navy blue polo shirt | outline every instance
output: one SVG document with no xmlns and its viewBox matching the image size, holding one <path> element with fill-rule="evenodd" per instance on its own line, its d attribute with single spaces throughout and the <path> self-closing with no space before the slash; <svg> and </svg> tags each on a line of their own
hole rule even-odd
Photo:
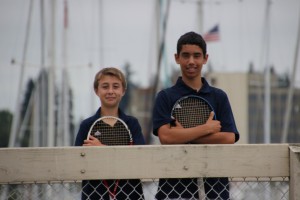
<svg viewBox="0 0 300 200">
<path fill-rule="evenodd" d="M 157 136 L 160 127 L 173 121 L 171 117 L 171 113 L 173 106 L 177 100 L 184 96 L 193 95 L 199 96 L 207 100 L 215 112 L 216 119 L 220 121 L 222 126 L 221 131 L 224 132 L 231 132 L 235 133 L 235 141 L 239 141 L 239 134 L 236 127 L 230 104 L 226 93 L 220 89 L 210 86 L 204 78 L 202 78 L 203 87 L 198 91 L 197 91 L 189 87 L 182 81 L 182 77 L 179 77 L 175 85 L 169 88 L 160 91 L 157 95 L 153 111 L 153 134 Z M 188 199 L 198 199 L 198 189 L 197 178 L 191 178 L 179 179 L 173 178 L 171 179 L 160 179 L 159 182 L 158 191 L 155 197 L 159 200 L 168 198 L 173 199 L 183 198 Z M 226 200 L 230 198 L 229 189 L 229 183 L 228 178 L 204 178 L 204 187 L 207 199 L 221 199 Z"/>
<path fill-rule="evenodd" d="M 97 180 L 82 180 L 82 190 L 81 199 L 84 200 L 93 199 L 97 199 L 110 200 L 108 192 L 102 181 Z M 144 199 L 141 181 L 138 179 L 133 179 L 127 180 L 123 179 L 119 181 L 119 188 L 123 188 L 117 190 L 116 199 L 124 199 L 128 198 L 133 199 Z M 119 118 L 123 120 L 127 125 L 132 134 L 133 140 L 133 145 L 142 145 L 146 143 L 143 136 L 141 127 L 138 121 L 135 117 L 127 115 L 119 109 L 118 111 L 119 115 Z M 101 117 L 100 115 L 101 111 L 101 106 L 94 115 L 82 121 L 75 141 L 75 146 L 82 146 L 87 137 L 90 128 L 95 121 Z M 107 180 L 109 185 L 115 182 L 111 180 Z"/>
<path fill-rule="evenodd" d="M 232 111 L 229 100 L 226 93 L 221 89 L 210 86 L 207 81 L 203 77 L 202 80 L 203 86 L 198 92 L 188 86 L 183 82 L 182 77 L 179 77 L 175 85 L 169 88 L 161 90 L 157 95 L 154 106 L 153 113 L 153 133 L 156 137 L 158 134 L 158 129 L 162 126 L 169 123 L 174 120 L 171 117 L 171 112 L 174 105 L 176 101 L 182 97 L 189 95 L 194 95 L 199 96 L 207 100 L 212 107 L 215 112 L 215 118 L 221 122 L 221 132 L 231 132 L 235 133 L 235 141 L 239 141 L 239 134 L 237 129 Z"/>
<path fill-rule="evenodd" d="M 119 109 L 118 114 L 119 112 L 119 118 L 123 120 L 127 125 L 132 135 L 133 139 L 133 144 L 136 145 L 144 145 L 145 143 L 144 136 L 143 136 L 141 127 L 138 121 L 135 117 L 127 115 L 121 110 Z M 101 111 L 101 106 L 94 115 L 82 121 L 80 125 L 78 133 L 76 137 L 75 144 L 75 146 L 82 146 L 84 142 L 87 138 L 88 133 L 90 128 L 95 121 L 101 117 L 100 115 Z"/>
</svg>

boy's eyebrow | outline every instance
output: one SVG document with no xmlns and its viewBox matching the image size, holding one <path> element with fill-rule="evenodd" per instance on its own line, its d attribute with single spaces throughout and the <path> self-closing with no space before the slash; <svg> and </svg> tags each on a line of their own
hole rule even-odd
<svg viewBox="0 0 300 200">
<path fill-rule="evenodd" d="M 104 83 L 101 83 L 101 85 L 109 85 L 111 83 L 106 82 L 102 82 Z M 114 82 L 111 84 L 115 85 L 120 85 L 122 84 L 118 82 Z"/>
<path fill-rule="evenodd" d="M 187 52 L 181 52 L 182 55 L 202 55 L 202 53 L 200 52 L 195 52 L 191 53 Z"/>
</svg>

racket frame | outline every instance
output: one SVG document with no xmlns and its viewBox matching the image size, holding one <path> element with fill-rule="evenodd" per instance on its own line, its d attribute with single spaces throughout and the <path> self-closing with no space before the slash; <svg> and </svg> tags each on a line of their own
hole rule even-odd
<svg viewBox="0 0 300 200">
<path fill-rule="evenodd" d="M 173 116 L 173 112 L 176 107 L 179 103 L 180 102 L 183 100 L 187 99 L 188 98 L 197 98 L 202 100 L 207 103 L 207 104 L 211 109 L 213 113 L 214 111 L 214 115 L 213 119 L 215 120 L 217 119 L 216 114 L 213 108 L 209 102 L 204 98 L 200 96 L 196 95 L 187 95 L 182 97 L 181 97 L 177 100 L 176 101 L 173 106 L 171 112 L 171 118 L 174 119 L 170 122 L 171 126 L 176 126 L 176 122 L 175 124 L 176 119 Z"/>
<path fill-rule="evenodd" d="M 93 123 L 90 128 L 87 136 L 87 139 L 88 141 L 91 134 L 92 129 L 93 130 L 94 125 L 98 122 L 102 120 L 109 119 L 113 119 L 117 121 L 120 121 L 125 127 L 128 132 L 130 141 L 128 145 L 132 145 L 133 144 L 133 140 L 131 132 L 126 123 L 121 119 L 117 117 L 113 116 L 103 116 L 101 117 L 94 122 Z"/>
<path fill-rule="evenodd" d="M 127 130 L 129 135 L 130 141 L 128 145 L 133 145 L 133 140 L 132 135 L 130 131 L 130 130 L 125 122 L 121 119 L 117 117 L 113 116 L 103 116 L 98 119 L 92 124 L 90 128 L 87 136 L 87 140 L 88 140 L 91 134 L 91 132 L 93 129 L 94 125 L 98 122 L 102 120 L 105 122 L 104 120 L 107 119 L 113 119 L 117 121 L 115 122 L 119 121 L 124 125 Z M 111 191 L 108 183 L 107 180 L 102 180 L 102 181 L 104 185 L 108 191 L 110 198 L 111 199 L 115 199 L 115 197 L 119 183 L 119 180 L 115 180 L 114 183 L 113 191 Z"/>
</svg>

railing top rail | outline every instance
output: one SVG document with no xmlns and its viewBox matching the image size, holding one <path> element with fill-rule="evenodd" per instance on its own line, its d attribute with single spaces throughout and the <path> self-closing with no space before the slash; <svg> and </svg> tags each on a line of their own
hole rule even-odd
<svg viewBox="0 0 300 200">
<path fill-rule="evenodd" d="M 0 182 L 5 183 L 24 182 L 63 181 L 93 179 L 102 179 L 165 178 L 206 177 L 284 177 L 289 176 L 289 144 L 252 144 L 238 145 L 234 145 L 158 145 L 99 147 L 46 147 L 24 148 L 5 148 L 0 149 Z"/>
</svg>

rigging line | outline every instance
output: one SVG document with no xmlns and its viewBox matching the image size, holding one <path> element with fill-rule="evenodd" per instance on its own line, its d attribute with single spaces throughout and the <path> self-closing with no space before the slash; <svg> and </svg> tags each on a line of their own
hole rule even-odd
<svg viewBox="0 0 300 200">
<path fill-rule="evenodd" d="M 161 51 L 161 57 L 160 68 L 164 68 L 162 70 L 165 77 L 163 81 L 163 87 L 168 87 L 172 84 L 171 80 L 172 70 L 170 69 L 171 67 L 168 62 L 167 56 L 168 54 L 165 42 L 164 42 L 164 46 Z M 167 25 L 163 24 L 164 28 L 167 29 Z M 162 23 L 167 23 L 166 21 L 167 19 Z M 163 40 L 165 41 L 165 36 Z M 164 33 L 164 35 L 167 34 L 165 33 Z M 169 10 L 166 11 L 169 12 Z M 169 15 L 168 12 L 167 15 Z M 166 30 L 163 31 L 167 32 L 166 31 Z M 168 7 L 166 8 L 169 9 Z M 170 5 L 166 5 L 168 6 Z"/>
<path fill-rule="evenodd" d="M 19 110 L 20 112 L 21 103 L 20 105 L 21 94 L 21 90 L 23 83 L 24 74 L 25 68 L 25 61 L 27 57 L 28 45 L 30 33 L 30 29 L 32 17 L 33 4 L 33 0 L 30 0 L 29 7 L 27 22 L 26 27 L 25 37 L 25 41 L 23 51 L 21 69 L 19 82 L 18 89 L 16 103 L 16 107 L 13 118 L 12 126 L 10 134 L 9 143 L 9 147 L 13 147 L 15 144 L 17 132 L 19 128 L 20 115 Z"/>
<path fill-rule="evenodd" d="M 157 61 L 156 60 L 156 48 L 158 44 L 158 30 L 157 26 L 159 19 L 160 14 L 158 11 L 160 7 L 158 0 L 156 0 L 153 7 L 154 13 L 153 11 L 154 16 L 150 19 L 154 19 L 150 21 L 152 22 L 151 23 L 149 33 L 154 30 L 154 35 L 155 33 L 156 37 L 151 37 L 150 35 L 149 44 L 150 48 L 148 48 L 148 56 L 149 54 L 148 61 L 148 67 L 147 74 L 151 74 L 153 67 L 152 69 L 153 62 Z M 151 85 L 151 77 L 149 77 L 148 81 Z M 154 48 L 155 50 L 153 50 Z"/>
<path fill-rule="evenodd" d="M 26 65 L 27 68 L 37 68 L 41 67 L 41 64 L 37 63 L 29 62 L 21 62 L 23 61 L 14 60 L 14 64 L 17 65 Z M 87 67 L 88 68 L 92 66 L 88 63 L 84 64 L 80 64 L 80 63 L 78 64 L 68 64 L 68 68 L 74 69 L 79 68 L 83 69 L 83 68 Z M 65 64 L 54 64 L 56 65 L 50 64 L 44 64 L 43 66 L 44 68 L 48 68 L 54 66 L 55 70 L 57 70 L 56 68 L 60 69 L 59 70 L 65 66 Z"/>
<path fill-rule="evenodd" d="M 14 41 L 12 41 L 12 46 L 10 54 L 11 56 L 11 64 L 14 64 L 17 56 L 15 55 L 19 48 L 18 45 L 20 42 L 20 38 L 22 38 L 23 34 L 23 32 L 21 30 L 23 29 L 22 25 L 18 25 L 16 29 L 16 31 L 14 31 L 15 35 L 14 36 Z M 13 13 L 15 14 L 13 15 L 17 15 L 18 22 L 21 24 L 23 24 L 24 15 L 27 15 L 24 12 L 26 11 L 22 12 Z M 25 8 L 26 1 L 19 1 L 22 2 L 21 8 Z M 27 12 L 27 9 L 23 9 L 26 10 Z"/>
<path fill-rule="evenodd" d="M 151 74 L 153 67 L 151 67 L 156 60 L 156 49 L 158 41 L 157 37 L 150 37 L 149 42 L 148 55 L 149 55 L 147 60 L 148 65 L 147 70 L 147 74 L 149 75 Z M 158 35 L 157 27 L 159 16 L 158 11 L 160 7 L 158 0 L 156 0 L 154 4 L 153 5 L 153 13 L 154 17 L 150 18 L 154 20 L 151 20 L 149 33 L 154 30 L 154 34 Z M 152 123 L 151 125 L 152 120 L 147 118 L 149 117 L 144 117 L 143 120 L 143 124 L 145 124 L 146 128 L 145 135 L 146 143 L 150 143 L 151 141 L 151 131 Z M 151 107 L 153 103 L 151 100 L 150 102 L 148 97 L 144 102 L 144 110 L 148 110 L 149 107 L 150 113 L 151 113 Z M 150 75 L 148 79 L 147 81 L 150 86 L 150 98 L 151 96 L 151 89 L 151 81 L 152 79 Z M 150 118 L 153 115 L 149 114 Z"/>
<path fill-rule="evenodd" d="M 265 102 L 266 96 L 266 82 L 263 84 L 264 79 L 259 79 L 259 85 L 261 81 L 262 83 L 262 87 L 258 86 L 257 106 L 258 110 L 263 110 L 265 116 L 258 114 L 259 115 L 255 118 L 253 126 L 253 131 L 257 137 L 262 128 L 266 129 L 266 126 L 264 120 L 266 116 L 266 100 Z M 264 56 L 267 57 L 265 54 L 268 54 L 267 50 L 264 49 L 268 49 L 269 41 L 268 24 L 269 6 L 269 0 L 265 0 L 267 1 L 266 5 L 265 20 L 263 25 L 264 25 L 261 45 L 260 61 L 259 65 L 262 66 L 267 65 L 266 58 L 264 61 Z M 264 136 L 263 141 L 265 141 L 266 137 L 265 130 L 264 129 L 263 135 Z M 270 70 L 266 69 L 265 69 L 265 74 Z M 266 76 L 264 76 L 265 80 L 266 80 Z M 264 94 L 264 90 L 265 88 L 265 92 Z M 260 118 L 264 117 L 263 118 L 263 119 Z M 267 67 L 269 66 L 264 66 Z"/>
<path fill-rule="evenodd" d="M 287 137 L 289 129 L 289 124 L 291 116 L 291 112 L 293 101 L 294 88 L 296 76 L 296 68 L 298 64 L 298 58 L 300 43 L 300 13 L 299 15 L 298 24 L 298 28 L 297 41 L 295 49 L 294 60 L 293 69 L 290 80 L 290 84 L 289 86 L 287 99 L 286 106 L 287 109 L 285 111 L 283 127 L 282 134 L 281 142 L 284 143 L 287 141 Z"/>
<path fill-rule="evenodd" d="M 154 90 L 152 98 L 154 100 L 156 93 L 158 89 L 158 84 L 160 76 L 161 65 L 161 61 L 163 56 L 165 45 L 166 32 L 167 28 L 167 23 L 169 14 L 170 6 L 170 0 L 168 0 L 167 3 L 166 12 L 163 19 L 162 29 L 162 33 L 161 42 L 159 47 L 159 51 L 157 63 L 157 70 L 154 83 L 153 92 Z"/>
<path fill-rule="evenodd" d="M 169 14 L 171 1 L 169 0 L 168 0 L 166 4 L 167 4 L 166 6 L 165 15 L 163 16 L 162 27 L 162 34 L 159 48 L 159 52 L 157 62 L 157 67 L 155 79 L 153 84 L 152 95 L 150 103 L 152 104 L 151 108 L 153 109 L 153 105 L 155 100 L 155 98 L 158 88 L 158 83 L 160 78 L 161 62 L 164 51 L 165 45 L 165 41 L 166 35 L 167 25 Z M 150 118 L 149 123 L 148 130 L 150 131 L 151 128 L 149 127 L 152 127 L 152 121 Z M 149 142 L 151 137 L 151 133 L 147 134 L 147 141 Z M 161 2 L 163 2 L 162 0 Z"/>
</svg>

